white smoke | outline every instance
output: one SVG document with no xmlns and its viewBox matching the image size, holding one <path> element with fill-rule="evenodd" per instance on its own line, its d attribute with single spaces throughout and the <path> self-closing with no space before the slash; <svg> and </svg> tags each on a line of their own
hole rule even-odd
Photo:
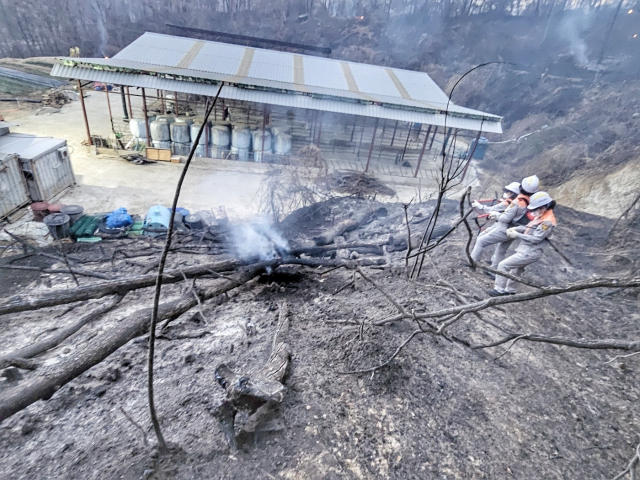
<svg viewBox="0 0 640 480">
<path fill-rule="evenodd" d="M 587 46 L 581 35 L 591 26 L 593 19 L 590 14 L 582 11 L 573 11 L 571 12 L 565 12 L 565 15 L 560 22 L 558 26 L 558 32 L 559 36 L 568 42 L 570 46 L 570 51 L 574 58 L 577 64 L 584 66 L 588 64 L 589 60 L 587 54 Z"/>
<path fill-rule="evenodd" d="M 231 234 L 237 256 L 242 259 L 247 260 L 252 259 L 257 257 L 264 261 L 273 259 L 279 257 L 289 249 L 288 241 L 277 231 L 273 227 L 264 217 L 257 221 L 249 224 L 234 225 L 231 229 Z"/>
<path fill-rule="evenodd" d="M 91 4 L 90 4 L 96 15 L 96 24 L 97 30 L 99 37 L 99 43 L 97 49 L 97 56 L 102 57 L 105 55 L 106 50 L 108 43 L 108 33 L 106 29 L 106 12 L 102 9 L 97 0 L 92 0 Z"/>
</svg>

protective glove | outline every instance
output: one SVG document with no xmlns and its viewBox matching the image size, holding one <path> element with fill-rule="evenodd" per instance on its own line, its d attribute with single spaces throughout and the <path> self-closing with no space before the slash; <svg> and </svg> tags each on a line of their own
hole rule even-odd
<svg viewBox="0 0 640 480">
<path fill-rule="evenodd" d="M 493 220 L 497 219 L 497 218 L 500 214 L 500 212 L 492 211 L 493 212 L 489 212 L 488 217 L 489 219 Z"/>
<path fill-rule="evenodd" d="M 473 201 L 472 203 L 472 207 L 475 208 L 481 209 L 482 205 L 481 203 L 477 201 Z"/>
<path fill-rule="evenodd" d="M 518 238 L 518 232 L 514 229 L 516 228 L 510 228 L 506 230 L 506 233 L 509 238 L 514 239 Z"/>
</svg>

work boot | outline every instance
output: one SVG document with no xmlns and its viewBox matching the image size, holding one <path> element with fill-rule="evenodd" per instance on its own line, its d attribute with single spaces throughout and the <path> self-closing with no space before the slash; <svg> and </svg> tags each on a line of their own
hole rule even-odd
<svg viewBox="0 0 640 480">
<path fill-rule="evenodd" d="M 490 289 L 492 290 L 486 290 L 486 292 L 492 297 L 505 296 L 510 294 L 507 292 L 500 292 L 494 289 Z"/>
</svg>

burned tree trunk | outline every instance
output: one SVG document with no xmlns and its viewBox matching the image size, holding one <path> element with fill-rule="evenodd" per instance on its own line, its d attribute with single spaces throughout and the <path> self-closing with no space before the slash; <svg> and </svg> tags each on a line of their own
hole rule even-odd
<svg viewBox="0 0 640 480">
<path fill-rule="evenodd" d="M 317 246 L 321 246 L 330 244 L 336 239 L 334 238 L 341 235 L 344 233 L 355 229 L 362 224 L 367 223 L 367 220 L 372 216 L 373 212 L 372 210 L 368 209 L 353 218 L 342 221 L 334 225 L 313 239 Z"/>
<path fill-rule="evenodd" d="M 257 424 L 261 421 L 260 417 L 264 415 L 274 406 L 282 402 L 286 392 L 286 388 L 282 383 L 291 355 L 289 347 L 282 339 L 289 327 L 288 310 L 287 302 L 283 302 L 280 306 L 279 321 L 272 345 L 272 353 L 264 366 L 253 373 L 243 374 L 235 373 L 227 365 L 222 364 L 217 367 L 215 373 L 216 379 L 226 392 L 226 397 L 224 401 L 216 410 L 214 414 L 219 421 L 224 435 L 231 448 L 236 450 L 237 446 L 235 428 L 235 418 L 240 409 L 249 412 L 251 416 L 248 423 Z"/>
<path fill-rule="evenodd" d="M 4 389 L 0 394 L 0 422 L 41 399 L 48 400 L 61 387 L 105 359 L 111 354 L 134 338 L 143 335 L 148 331 L 152 308 L 144 308 L 132 314 L 127 315 L 127 319 L 119 322 L 111 331 L 99 336 L 76 351 L 74 355 L 59 363 L 45 368 L 41 368 L 26 377 L 25 380 L 12 387 Z M 213 298 L 249 281 L 260 273 L 267 266 L 274 266 L 275 262 L 268 262 L 245 269 L 236 279 L 224 280 L 217 286 L 205 289 L 199 292 L 199 297 L 202 301 Z M 176 318 L 197 305 L 197 300 L 190 290 L 178 299 L 161 304 L 158 314 L 159 320 Z"/>
</svg>

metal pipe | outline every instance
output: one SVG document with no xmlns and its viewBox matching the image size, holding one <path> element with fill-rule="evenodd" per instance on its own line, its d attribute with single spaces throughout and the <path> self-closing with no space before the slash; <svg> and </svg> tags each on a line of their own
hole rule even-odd
<svg viewBox="0 0 640 480">
<path fill-rule="evenodd" d="M 174 97 L 175 95 L 174 101 L 174 105 L 175 115 L 178 116 L 179 114 L 179 107 L 178 96 L 178 92 L 176 91 L 174 91 Z"/>
<path fill-rule="evenodd" d="M 318 148 L 320 145 L 321 135 L 322 131 L 323 113 L 324 112 L 320 112 L 319 117 L 319 124 L 318 131 L 317 142 Z"/>
<path fill-rule="evenodd" d="M 431 150 L 437 134 L 438 126 L 435 127 L 432 138 L 429 146 L 429 150 Z"/>
<path fill-rule="evenodd" d="M 357 152 L 356 157 L 359 157 L 361 147 L 362 139 L 363 141 L 364 129 L 365 131 L 367 117 L 362 117 L 364 118 L 363 123 L 363 125 L 359 141 L 357 149 Z"/>
<path fill-rule="evenodd" d="M 377 130 L 379 119 L 380 118 L 376 118 L 376 119 L 372 136 L 372 138 L 368 155 L 367 164 L 366 163 L 365 173 L 368 172 L 369 167 L 375 139 L 375 137 Z"/>
<path fill-rule="evenodd" d="M 391 141 L 390 146 L 394 146 L 393 145 L 396 134 L 398 125 L 398 121 L 396 120 L 392 137 Z"/>
<path fill-rule="evenodd" d="M 150 133 L 149 122 L 148 118 L 147 109 L 146 97 L 145 88 L 142 88 L 143 108 L 144 119 L 145 121 L 146 133 L 147 147 L 151 147 L 151 142 Z"/>
<path fill-rule="evenodd" d="M 116 133 L 115 132 L 113 121 L 112 111 L 110 103 L 109 93 L 108 88 L 108 86 L 105 82 L 105 91 L 107 100 L 109 116 L 112 129 L 112 132 Z"/>
<path fill-rule="evenodd" d="M 404 148 L 403 149 L 400 160 L 400 165 L 402 165 L 407 148 L 413 125 L 413 123 L 409 123 L 410 125 L 407 136 Z"/>
<path fill-rule="evenodd" d="M 86 131 L 89 146 L 93 144 L 91 137 L 89 125 L 87 116 L 86 109 L 82 87 L 80 80 L 77 80 L 77 83 L 81 105 Z"/>
<path fill-rule="evenodd" d="M 125 88 L 122 84 L 120 87 L 120 93 L 123 111 L 124 115 L 124 119 L 129 119 L 129 117 L 126 102 L 125 94 L 124 90 Z"/>
<path fill-rule="evenodd" d="M 417 177 L 421 164 L 426 147 L 429 137 L 432 126 L 433 125 L 429 125 L 420 154 L 418 160 L 416 169 L 414 174 L 414 178 Z"/>
<path fill-rule="evenodd" d="M 132 110 L 130 95 L 130 87 L 128 86 L 126 87 L 127 91 L 126 92 L 127 100 L 129 108 L 129 112 L 132 118 L 134 117 L 133 108 Z"/>
</svg>

